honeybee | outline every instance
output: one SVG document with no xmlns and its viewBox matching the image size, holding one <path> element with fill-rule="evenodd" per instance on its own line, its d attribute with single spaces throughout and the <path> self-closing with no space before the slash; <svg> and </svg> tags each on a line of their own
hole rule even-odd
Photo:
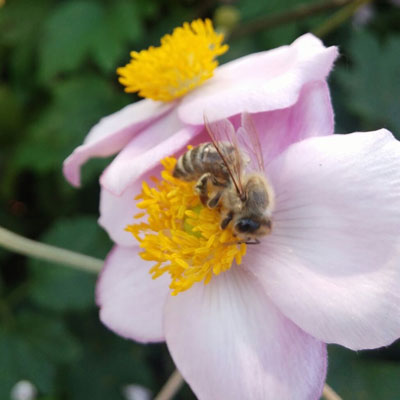
<svg viewBox="0 0 400 400">
<path fill-rule="evenodd" d="M 226 119 L 210 123 L 205 116 L 205 126 L 210 137 L 211 141 L 190 149 L 179 158 L 173 172 L 174 177 L 187 181 L 196 181 L 195 190 L 199 195 L 201 202 L 209 208 L 220 207 L 221 217 L 221 229 L 226 229 L 231 224 L 235 235 L 240 241 L 249 244 L 259 244 L 259 238 L 271 232 L 272 227 L 271 216 L 274 204 L 274 193 L 265 176 L 264 162 L 258 134 L 251 117 L 249 113 L 243 113 L 241 117 L 241 125 L 236 132 L 230 121 Z"/>
</svg>

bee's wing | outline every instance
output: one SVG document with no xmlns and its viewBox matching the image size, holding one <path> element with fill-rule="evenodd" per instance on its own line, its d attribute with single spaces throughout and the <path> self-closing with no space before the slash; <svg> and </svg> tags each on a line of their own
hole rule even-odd
<svg viewBox="0 0 400 400">
<path fill-rule="evenodd" d="M 240 149 L 241 148 L 248 154 L 249 158 L 249 163 L 248 167 L 254 171 L 265 173 L 264 166 L 264 161 L 259 136 L 251 116 L 248 112 L 243 112 L 241 118 L 241 126 L 237 132 L 237 138 Z"/>
<path fill-rule="evenodd" d="M 242 183 L 243 160 L 241 152 L 239 151 L 238 142 L 235 130 L 233 126 L 229 120 L 225 119 L 213 122 L 209 122 L 206 115 L 204 115 L 205 126 L 215 147 L 222 159 L 226 167 L 234 185 L 240 197 L 244 196 L 244 191 Z"/>
</svg>

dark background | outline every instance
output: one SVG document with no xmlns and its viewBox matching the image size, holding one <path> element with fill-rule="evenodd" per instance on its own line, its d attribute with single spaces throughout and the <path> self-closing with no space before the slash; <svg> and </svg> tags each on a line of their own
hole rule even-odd
<svg viewBox="0 0 400 400">
<path fill-rule="evenodd" d="M 362 2 L 355 2 L 312 15 L 303 15 L 283 25 L 276 16 L 304 4 L 305 9 L 317 1 L 293 0 L 192 1 L 188 0 L 7 0 L 0 9 L 0 224 L 25 236 L 101 258 L 105 256 L 112 245 L 106 234 L 97 226 L 99 189 L 97 177 L 109 160 L 93 160 L 84 167 L 83 189 L 71 189 L 61 174 L 62 161 L 83 139 L 91 126 L 103 117 L 136 100 L 135 95 L 125 94 L 117 81 L 115 68 L 129 62 L 129 52 L 158 44 L 160 37 L 182 23 L 198 17 L 213 17 L 218 26 L 226 29 L 233 23 L 233 30 L 227 40 L 230 49 L 221 62 L 291 42 L 302 33 L 313 31 L 319 34 L 327 45 L 339 45 L 341 56 L 329 79 L 336 116 L 336 132 L 347 132 L 385 127 L 400 136 L 400 7 L 393 2 L 375 2 L 355 10 Z M 21 379 L 28 379 L 36 386 L 40 400 L 122 400 L 122 386 L 133 383 L 148 387 L 155 395 L 174 368 L 164 344 L 141 346 L 117 337 L 99 323 L 94 300 L 95 275 L 9 253 L 0 247 L 0 399 L 8 399 L 13 385 Z M 355 353 L 336 346 L 329 346 L 330 357 L 328 383 L 346 399 L 400 399 L 400 342 L 385 349 Z M 268 17 L 255 32 L 245 30 L 259 17 Z M 190 390 L 186 385 L 176 399 L 194 399 Z"/>
</svg>

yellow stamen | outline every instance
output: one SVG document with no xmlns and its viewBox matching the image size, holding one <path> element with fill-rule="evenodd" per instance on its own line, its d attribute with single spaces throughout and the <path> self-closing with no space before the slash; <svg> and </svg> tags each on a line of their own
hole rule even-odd
<svg viewBox="0 0 400 400">
<path fill-rule="evenodd" d="M 235 260 L 238 265 L 246 251 L 246 243 L 239 244 L 237 239 L 229 228 L 220 230 L 221 215 L 218 210 L 203 207 L 193 189 L 194 183 L 180 180 L 173 177 L 172 172 L 176 162 L 175 158 L 169 157 L 161 161 L 165 169 L 162 173 L 162 180 L 157 180 L 154 188 L 150 188 L 145 181 L 142 185 L 142 193 L 137 197 L 141 200 L 137 206 L 147 214 L 147 222 L 142 222 L 127 226 L 126 230 L 132 233 L 139 242 L 143 250 L 140 254 L 142 259 L 157 262 L 150 270 L 153 280 L 168 271 L 171 277 L 171 294 L 175 295 L 190 288 L 196 282 L 204 281 L 206 285 L 212 277 L 230 269 Z"/>
<path fill-rule="evenodd" d="M 125 92 L 136 92 L 143 97 L 163 101 L 170 101 L 182 96 L 211 77 L 218 64 L 215 58 L 228 50 L 228 45 L 222 45 L 223 35 L 215 32 L 209 18 L 204 21 L 199 19 L 189 23 L 184 23 L 182 27 L 176 27 L 171 35 L 167 34 L 161 40 L 161 46 L 157 47 L 152 46 L 139 52 L 131 52 L 132 61 L 125 66 L 117 69 L 120 83 L 126 86 Z"/>
</svg>

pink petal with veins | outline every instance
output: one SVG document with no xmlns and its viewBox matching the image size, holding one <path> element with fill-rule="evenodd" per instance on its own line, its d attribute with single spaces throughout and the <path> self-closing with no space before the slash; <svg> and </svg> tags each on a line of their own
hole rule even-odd
<svg viewBox="0 0 400 400">
<path fill-rule="evenodd" d="M 325 80 L 338 54 L 337 47 L 324 47 L 321 41 L 311 34 L 305 34 L 288 46 L 283 46 L 273 50 L 249 55 L 228 63 L 216 69 L 214 76 L 197 89 L 187 94 L 178 105 L 178 112 L 181 119 L 185 123 L 198 125 L 203 124 L 203 113 L 208 110 L 212 111 L 213 119 L 223 119 L 247 111 L 251 113 L 255 113 L 276 110 L 290 107 L 297 102 L 302 87 L 309 82 L 321 80 Z"/>
<path fill-rule="evenodd" d="M 160 164 L 160 160 L 175 153 L 183 147 L 201 131 L 203 127 L 197 126 L 191 126 L 183 127 L 177 116 L 176 110 L 172 110 L 168 115 L 152 124 L 132 139 L 130 143 L 126 146 L 107 168 L 101 177 L 100 182 L 102 186 L 117 196 L 122 194 L 125 189 L 143 174 Z"/>
<path fill-rule="evenodd" d="M 202 400 L 227 399 L 232 400 L 318 400 L 321 394 L 326 372 L 326 350 L 324 344 L 305 333 L 280 313 L 267 297 L 254 277 L 238 266 L 233 266 L 231 270 L 213 278 L 209 284 L 197 283 L 189 290 L 174 297 L 168 296 L 165 312 L 165 331 L 168 348 L 177 367 L 198 398 Z"/>
<path fill-rule="evenodd" d="M 165 275 L 153 280 L 149 272 L 151 265 L 148 261 L 142 260 L 138 254 L 140 250 L 138 246 L 127 248 L 115 246 L 106 259 L 104 267 L 99 277 L 96 290 L 97 303 L 100 308 L 100 319 L 106 326 L 123 337 L 146 343 L 164 341 L 164 334 L 162 324 L 162 317 L 164 305 L 169 291 L 169 277 Z"/>
<path fill-rule="evenodd" d="M 129 105 L 117 112 L 101 119 L 101 121 L 91 129 L 82 145 L 76 148 L 72 154 L 64 161 L 63 170 L 64 175 L 69 182 L 75 186 L 80 186 L 80 167 L 89 159 L 95 157 L 106 157 L 114 154 L 123 148 L 141 130 L 160 117 L 173 107 L 173 103 L 161 103 L 150 100 L 143 100 L 136 103 Z"/>
<path fill-rule="evenodd" d="M 246 262 L 260 280 L 271 299 L 286 316 L 311 335 L 327 343 L 336 343 L 356 350 L 389 345 L 400 336 L 400 144 L 388 131 L 380 130 L 375 132 L 357 133 L 308 139 L 292 146 L 269 165 L 268 174 L 276 193 L 276 208 L 272 216 L 273 224 L 272 234 L 264 239 L 260 246 L 254 246 L 246 257 Z"/>
</svg>

